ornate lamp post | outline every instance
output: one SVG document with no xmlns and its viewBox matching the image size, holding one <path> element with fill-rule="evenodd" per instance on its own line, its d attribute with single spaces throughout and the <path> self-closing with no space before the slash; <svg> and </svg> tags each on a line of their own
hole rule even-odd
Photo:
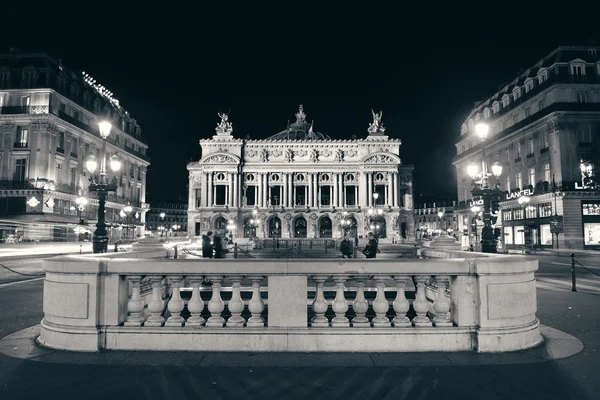
<svg viewBox="0 0 600 400">
<path fill-rule="evenodd" d="M 447 233 L 444 230 L 442 216 L 443 218 L 444 214 L 441 210 L 440 212 L 439 210 L 438 215 L 440 222 L 440 235 L 442 235 L 443 233 Z"/>
<path fill-rule="evenodd" d="M 159 214 L 161 219 L 161 223 L 164 223 L 164 219 L 166 214 L 163 212 L 162 212 Z M 165 231 L 161 229 L 161 237 L 163 237 L 164 232 Z"/>
<path fill-rule="evenodd" d="M 483 209 L 483 214 L 484 226 L 482 230 L 482 238 L 481 242 L 482 248 L 482 252 L 489 253 L 496 253 L 497 243 L 493 230 L 491 220 L 491 205 L 492 201 L 497 200 L 501 197 L 502 192 L 499 188 L 499 178 L 502 173 L 502 166 L 498 163 L 494 163 L 492 167 L 492 174 L 488 173 L 487 166 L 485 159 L 485 141 L 487 137 L 489 129 L 488 125 L 483 123 L 476 124 L 476 132 L 482 142 L 482 170 L 480 173 L 476 164 L 471 164 L 468 168 L 468 172 L 473 180 L 473 188 L 472 193 L 473 197 L 480 197 L 484 200 Z M 497 178 L 495 187 L 491 188 L 489 184 L 489 177 L 493 175 Z"/>
<path fill-rule="evenodd" d="M 110 133 L 112 127 L 109 122 L 103 121 L 99 123 L 99 132 L 103 140 L 102 145 L 99 176 L 96 180 L 93 174 L 99 164 L 93 154 L 86 159 L 86 168 L 90 173 L 90 184 L 88 190 L 91 192 L 97 192 L 99 201 L 97 230 L 96 228 L 92 238 L 93 246 L 93 253 L 107 253 L 108 239 L 105 220 L 105 209 L 107 192 L 117 191 L 116 176 L 111 183 L 108 183 L 106 175 L 106 140 Z M 116 155 L 110 156 L 110 168 L 115 173 L 119 171 L 121 166 L 121 162 Z"/>
</svg>

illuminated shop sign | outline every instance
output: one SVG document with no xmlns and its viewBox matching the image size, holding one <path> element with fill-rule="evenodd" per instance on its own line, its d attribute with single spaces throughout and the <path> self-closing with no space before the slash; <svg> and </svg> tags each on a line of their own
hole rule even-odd
<svg viewBox="0 0 600 400">
<path fill-rule="evenodd" d="M 582 207 L 582 213 L 583 215 L 587 215 L 600 216 L 600 201 L 599 203 L 587 204 L 583 204 Z"/>
<path fill-rule="evenodd" d="M 480 199 L 476 200 L 472 200 L 471 199 L 470 206 L 482 206 L 484 205 L 484 201 L 483 199 Z"/>
<path fill-rule="evenodd" d="M 518 192 L 514 192 L 506 194 L 506 200 L 509 200 L 518 198 L 522 196 L 531 196 L 535 193 L 532 192 L 534 191 L 529 189 L 525 189 Z"/>
</svg>

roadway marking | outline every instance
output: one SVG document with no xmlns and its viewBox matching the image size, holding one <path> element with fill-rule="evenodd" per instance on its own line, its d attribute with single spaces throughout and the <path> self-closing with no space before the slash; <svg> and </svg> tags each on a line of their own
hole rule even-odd
<svg viewBox="0 0 600 400">
<path fill-rule="evenodd" d="M 2 287 L 14 285 L 21 283 L 36 281 L 38 280 L 45 279 L 45 277 L 38 277 L 40 278 L 27 279 L 19 281 L 0 284 L 0 288 Z"/>
<path fill-rule="evenodd" d="M 569 266 L 570 268 L 571 264 L 569 263 L 564 263 L 552 262 L 552 264 L 557 265 Z M 596 266 L 584 266 L 582 267 L 593 269 L 599 269 L 600 271 L 600 267 Z M 581 267 L 583 266 L 577 265 L 575 265 Z"/>
</svg>

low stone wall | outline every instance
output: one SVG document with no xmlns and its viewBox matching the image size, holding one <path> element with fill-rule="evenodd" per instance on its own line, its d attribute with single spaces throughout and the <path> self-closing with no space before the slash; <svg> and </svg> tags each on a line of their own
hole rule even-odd
<svg viewBox="0 0 600 400">
<path fill-rule="evenodd" d="M 78 351 L 123 350 L 284 351 L 395 351 L 471 351 L 490 352 L 520 350 L 535 346 L 542 340 L 536 315 L 536 291 L 534 273 L 537 269 L 537 261 L 517 256 L 500 256 L 399 262 L 395 260 L 229 260 L 207 260 L 201 263 L 191 260 L 144 259 L 130 257 L 114 256 L 90 257 L 66 256 L 45 260 L 44 314 L 38 343 L 53 348 Z M 200 296 L 200 287 L 209 281 L 212 299 L 206 303 Z M 223 286 L 231 287 L 231 299 L 223 300 L 221 294 Z M 368 300 L 364 297 L 366 288 L 373 288 L 377 296 Z M 396 299 L 390 303 L 383 295 L 391 290 L 396 292 Z M 189 288 L 191 299 L 183 300 L 180 296 L 182 288 Z M 142 296 L 144 282 L 149 283 L 149 295 Z M 448 296 L 437 296 L 439 287 L 448 292 Z M 377 316 L 369 319 L 365 315 L 370 309 Z M 325 293 L 336 294 L 333 301 L 326 299 Z M 435 281 L 435 292 L 426 286 Z M 268 295 L 265 301 L 260 290 Z M 253 316 L 245 318 L 246 310 Z M 309 312 L 315 315 L 309 322 Z"/>
</svg>

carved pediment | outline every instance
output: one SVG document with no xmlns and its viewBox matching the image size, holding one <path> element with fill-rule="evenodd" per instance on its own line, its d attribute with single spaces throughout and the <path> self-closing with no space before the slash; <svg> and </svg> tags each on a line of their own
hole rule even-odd
<svg viewBox="0 0 600 400">
<path fill-rule="evenodd" d="M 396 156 L 391 154 L 375 154 L 369 156 L 363 160 L 363 163 L 367 163 L 388 164 L 401 164 L 401 160 Z"/>
<path fill-rule="evenodd" d="M 235 165 L 239 164 L 239 160 L 235 157 L 229 154 L 213 154 L 204 158 L 202 161 L 203 164 L 235 164 Z"/>
</svg>

